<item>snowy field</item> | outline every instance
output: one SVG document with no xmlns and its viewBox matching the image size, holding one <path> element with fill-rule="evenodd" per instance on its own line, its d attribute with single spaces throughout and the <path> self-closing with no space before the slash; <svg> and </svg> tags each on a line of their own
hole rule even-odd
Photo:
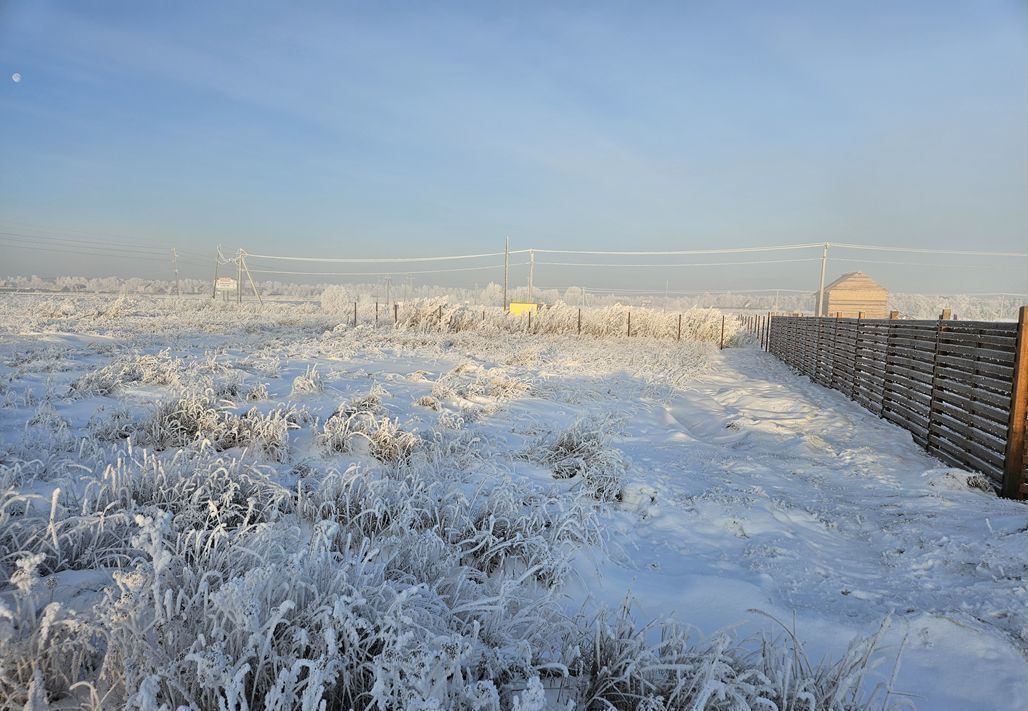
<svg viewBox="0 0 1028 711">
<path fill-rule="evenodd" d="M 719 352 L 713 335 L 720 313 L 690 312 L 682 341 L 516 334 L 499 329 L 446 332 L 426 318 L 389 328 L 353 327 L 313 306 L 254 306 L 192 301 L 0 295 L 0 669 L 0 708 L 334 708 L 918 709 L 1028 709 L 1028 508 L 979 489 L 975 477 L 930 459 L 901 431 L 834 392 L 815 386 L 756 348 L 729 322 L 731 348 Z"/>
</svg>

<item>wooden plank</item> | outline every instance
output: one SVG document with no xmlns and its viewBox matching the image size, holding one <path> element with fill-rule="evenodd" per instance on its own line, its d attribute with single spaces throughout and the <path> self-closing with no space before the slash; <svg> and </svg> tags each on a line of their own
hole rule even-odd
<svg viewBox="0 0 1028 711">
<path fill-rule="evenodd" d="M 904 403 L 909 407 L 916 409 L 923 409 L 926 418 L 931 405 L 932 397 L 930 393 L 920 392 L 914 391 L 909 389 L 896 379 L 884 395 L 885 400 Z"/>
<path fill-rule="evenodd" d="M 1012 364 L 1014 360 L 1014 355 L 1012 351 L 1008 352 L 996 350 L 981 348 L 975 346 L 959 345 L 940 341 L 940 352 L 949 355 L 953 354 L 965 356 L 971 359 L 985 359 L 1002 363 L 1007 363 Z"/>
<path fill-rule="evenodd" d="M 908 358 L 903 353 L 898 353 L 895 357 L 895 361 L 899 366 L 903 367 L 913 373 L 923 374 L 930 377 L 933 371 L 933 362 L 930 358 L 925 360 Z"/>
<path fill-rule="evenodd" d="M 1028 419 L 1028 306 L 1021 306 L 1016 334 L 1015 364 L 1011 387 L 1011 395 L 1003 470 L 1002 493 L 1005 497 L 1019 499 L 1025 497 L 1026 433 L 1026 419 Z"/>
<path fill-rule="evenodd" d="M 950 442 L 944 438 L 932 439 L 928 451 L 937 458 L 947 463 L 960 468 L 979 472 L 989 477 L 995 485 L 999 484 L 1001 477 L 995 467 L 981 460 Z"/>
<path fill-rule="evenodd" d="M 1000 458 L 1005 442 L 1005 432 L 996 435 L 995 428 L 991 433 L 988 428 L 989 424 L 986 420 L 977 418 L 953 405 L 937 399 L 932 405 L 937 420 L 948 422 L 947 426 L 972 440 L 994 448 Z"/>
<path fill-rule="evenodd" d="M 915 389 L 919 387 L 923 388 L 925 392 L 930 393 L 931 387 L 931 374 L 920 371 L 913 370 L 900 365 L 895 365 L 891 377 L 902 378 L 911 387 Z"/>
<path fill-rule="evenodd" d="M 947 332 L 943 337 L 943 341 L 961 344 L 972 343 L 995 350 L 1013 353 L 1016 345 L 1016 339 L 1012 336 L 992 336 L 984 334 L 980 332 L 970 333 L 957 333 Z"/>
<path fill-rule="evenodd" d="M 1010 381 L 982 375 L 974 375 L 951 370 L 944 368 L 939 368 L 939 377 L 936 382 L 936 387 L 942 386 L 961 385 L 970 386 L 1004 396 L 1009 396 L 1011 385 Z"/>
<path fill-rule="evenodd" d="M 982 450 L 998 468 L 1002 468 L 1003 458 L 1002 452 L 1003 444 L 998 438 L 987 436 L 973 425 L 961 420 L 956 419 L 954 411 L 938 403 L 933 404 L 934 411 L 934 425 L 931 431 L 933 435 L 941 433 L 943 428 L 951 433 L 950 440 L 956 443 L 964 442 L 968 447 L 976 446 Z"/>
<path fill-rule="evenodd" d="M 975 400 L 990 405 L 1004 413 L 1008 413 L 1009 401 L 1009 396 L 1002 394 L 993 392 L 984 388 L 975 388 L 971 384 L 950 380 L 946 380 L 941 383 L 945 392 L 959 394 L 966 398 Z"/>
<path fill-rule="evenodd" d="M 907 414 L 900 410 L 896 409 L 886 409 L 881 417 L 918 436 L 919 439 L 923 440 L 927 434 L 927 429 L 919 424 L 916 419 L 911 419 Z"/>
<path fill-rule="evenodd" d="M 1007 412 L 986 403 L 975 401 L 957 393 L 939 389 L 932 394 L 936 400 L 946 403 L 952 407 L 986 421 L 992 425 L 995 430 L 999 432 L 998 436 L 1005 439 L 1005 434 L 1008 416 Z"/>
<path fill-rule="evenodd" d="M 931 433 L 931 448 L 940 449 L 951 454 L 965 465 L 972 467 L 976 470 L 996 478 L 1001 478 L 1002 467 L 995 463 L 994 454 L 960 438 L 952 432 L 940 429 Z M 984 453 L 986 457 L 981 456 Z"/>
<path fill-rule="evenodd" d="M 994 332 L 1001 334 L 1011 335 L 1016 334 L 1018 325 L 1017 321 L 1004 322 L 1000 321 L 950 321 L 952 330 L 958 331 L 967 330 L 980 330 Z"/>
<path fill-rule="evenodd" d="M 928 430 L 925 415 L 928 413 L 921 413 L 912 411 L 902 403 L 894 402 L 889 402 L 883 414 L 883 418 L 891 414 L 896 419 L 902 420 L 901 425 L 912 431 L 917 432 L 923 436 L 927 434 Z"/>
<path fill-rule="evenodd" d="M 959 356 L 939 355 L 938 360 L 939 364 L 948 368 L 970 374 L 992 375 L 1008 381 L 1013 379 L 1013 367 L 996 363 L 989 363 L 967 359 Z"/>
</svg>

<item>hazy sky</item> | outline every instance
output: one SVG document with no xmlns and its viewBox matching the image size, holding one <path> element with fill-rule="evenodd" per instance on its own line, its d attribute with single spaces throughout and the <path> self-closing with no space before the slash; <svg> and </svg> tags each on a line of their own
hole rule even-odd
<svg viewBox="0 0 1028 711">
<path fill-rule="evenodd" d="M 467 3 L 280 3 L 0 2 L 0 273 L 167 275 L 162 262 L 87 256 L 89 241 L 112 233 L 121 242 L 180 249 L 195 272 L 217 243 L 258 252 L 335 256 L 414 255 L 496 251 L 508 234 L 513 247 L 660 250 L 832 241 L 962 249 L 1028 251 L 1028 13 L 1020 0 L 947 2 Z M 679 269 L 539 268 L 536 283 L 689 288 L 813 288 L 815 263 Z M 839 256 L 961 265 L 959 269 L 832 262 L 830 275 L 861 268 L 897 290 L 1027 291 L 1025 260 L 981 260 L 838 252 Z M 446 278 L 467 283 L 500 278 L 494 273 L 471 272 Z M 20 249 L 18 245 L 57 246 L 70 252 Z M 760 258 L 815 257 L 789 252 Z"/>
</svg>

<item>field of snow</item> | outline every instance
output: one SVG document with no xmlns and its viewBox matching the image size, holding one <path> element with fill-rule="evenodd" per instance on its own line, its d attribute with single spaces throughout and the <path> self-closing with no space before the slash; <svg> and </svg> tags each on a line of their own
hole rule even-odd
<svg viewBox="0 0 1028 711">
<path fill-rule="evenodd" d="M 908 434 L 794 373 L 729 327 L 731 348 L 718 351 L 720 313 L 690 311 L 682 340 L 567 335 L 556 313 L 544 335 L 512 332 L 491 319 L 471 328 L 476 310 L 447 309 L 442 324 L 434 301 L 396 328 L 345 325 L 345 317 L 305 305 L 244 306 L 220 302 L 5 295 L 0 297 L 0 690 L 0 708 L 369 708 L 881 709 L 1020 709 L 1028 707 L 1028 508 L 978 488 L 974 475 L 945 467 L 918 450 Z M 664 321 L 633 313 L 633 323 L 666 337 Z M 604 310 L 593 321 L 617 323 L 618 314 Z"/>
</svg>

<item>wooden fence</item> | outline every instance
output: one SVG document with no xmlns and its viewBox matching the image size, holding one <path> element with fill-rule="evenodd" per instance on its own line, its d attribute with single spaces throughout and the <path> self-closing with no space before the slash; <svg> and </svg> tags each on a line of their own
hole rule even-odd
<svg viewBox="0 0 1028 711">
<path fill-rule="evenodd" d="M 770 318 L 766 347 L 771 353 L 821 385 L 841 391 L 867 409 L 911 432 L 915 442 L 944 462 L 986 474 L 1004 497 L 1026 498 L 1025 430 L 1028 404 L 1028 307 L 1022 307 L 1018 323 L 940 320 L 877 320 L 780 316 Z"/>
</svg>

